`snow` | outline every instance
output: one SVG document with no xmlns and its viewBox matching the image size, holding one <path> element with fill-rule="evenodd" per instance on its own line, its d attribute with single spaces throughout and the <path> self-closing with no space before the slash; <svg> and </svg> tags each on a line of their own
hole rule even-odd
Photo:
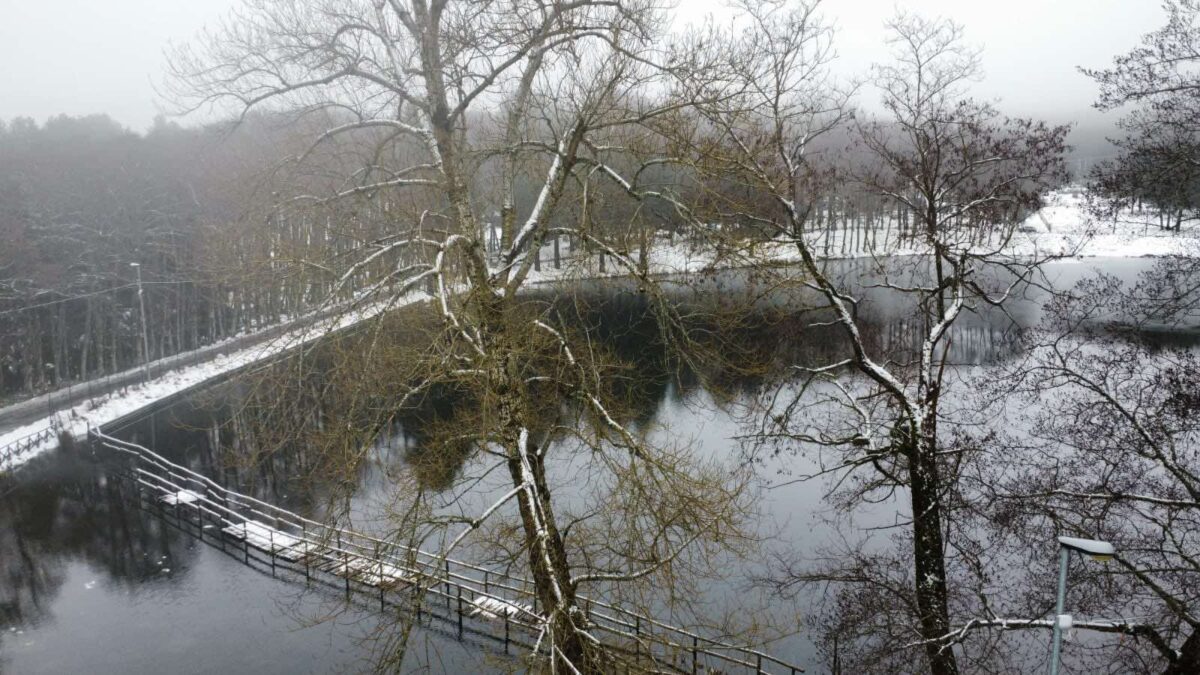
<svg viewBox="0 0 1200 675">
<path fill-rule="evenodd" d="M 414 577 L 406 570 L 402 568 L 366 558 L 355 558 L 349 562 L 336 564 L 330 571 L 338 576 L 355 578 L 362 583 L 373 586 L 390 585 L 402 582 L 411 583 Z"/>
<path fill-rule="evenodd" d="M 1097 257 L 1200 256 L 1200 227 L 1185 227 L 1180 234 L 1159 229 L 1156 213 L 1127 211 L 1110 220 L 1094 220 L 1087 211 L 1086 192 L 1080 188 L 1069 187 L 1048 194 L 1045 207 L 1022 223 L 1001 253 L 1014 257 L 1061 256 L 1075 259 Z M 741 245 L 736 251 L 721 252 L 713 245 L 677 239 L 674 243 L 660 236 L 651 246 L 647 256 L 649 274 L 657 275 L 694 273 L 754 263 L 795 264 L 801 261 L 793 242 L 780 240 Z M 828 260 L 886 255 L 891 256 L 920 255 L 927 251 L 911 244 L 896 245 L 895 223 L 888 223 L 867 236 L 844 229 L 814 231 L 805 235 L 805 241 L 819 258 Z M 530 274 L 531 281 L 549 281 L 570 275 L 596 277 L 622 275 L 625 269 L 609 258 L 604 272 L 600 270 L 597 258 L 569 257 L 566 273 L 552 269 L 552 246 L 547 244 L 542 251 L 543 271 Z M 721 239 L 721 226 L 711 225 L 712 231 Z M 638 259 L 636 249 L 626 253 L 632 261 Z"/>
<path fill-rule="evenodd" d="M 270 552 L 279 552 L 294 547 L 302 542 L 299 538 L 288 534 L 253 520 L 246 521 L 225 527 L 222 531 L 231 536 L 244 540 L 250 545 L 262 550 Z"/>
<path fill-rule="evenodd" d="M 1073 257 L 1131 257 L 1200 256 L 1200 231 L 1192 227 L 1186 227 L 1179 234 L 1159 228 L 1157 215 L 1148 211 L 1124 211 L 1113 219 L 1101 221 L 1091 219 L 1086 209 L 1086 194 L 1080 189 L 1065 189 L 1048 195 L 1046 206 L 1023 224 L 1023 228 L 1033 232 L 1018 232 L 1013 243 L 1015 249 L 1022 252 L 1060 253 L 1067 254 L 1074 252 Z"/>
<path fill-rule="evenodd" d="M 1067 188 L 1048 195 L 1046 207 L 1023 222 L 1004 252 L 1018 257 L 1053 254 L 1074 257 L 1200 256 L 1200 228 L 1192 226 L 1177 234 L 1159 229 L 1156 216 L 1148 212 L 1127 212 L 1110 221 L 1096 222 L 1087 213 L 1085 192 L 1078 188 Z M 174 371 L 147 383 L 91 400 L 55 415 L 65 431 L 81 438 L 90 427 L 103 425 L 186 389 L 372 317 L 384 311 L 388 305 L 380 301 L 289 332 L 265 343 L 215 357 L 209 361 Z M 677 239 L 674 243 L 664 237 L 653 243 L 648 253 L 648 271 L 655 275 L 692 273 L 753 263 L 794 264 L 800 261 L 794 245 L 786 241 L 771 241 L 749 246 L 733 255 L 723 254 L 713 247 Z M 923 253 L 915 248 L 892 246 L 885 251 L 877 250 L 848 230 L 813 233 L 809 241 L 813 250 L 829 259 L 862 257 L 883 253 L 890 255 L 913 255 Z M 552 269 L 552 241 L 542 248 L 543 270 L 530 272 L 531 283 L 583 276 L 610 276 L 623 274 L 626 269 L 609 258 L 605 272 L 600 272 L 598 257 L 568 256 L 564 270 Z M 0 448 L 51 426 L 50 417 L 0 435 Z M 14 459 L 0 459 L 0 471 L 11 470 L 58 444 L 55 437 Z M 427 294 L 414 292 L 391 306 L 396 307 L 430 298 Z M 886 226 L 874 233 L 874 242 L 895 241 Z M 629 259 L 636 260 L 637 251 L 628 252 Z"/>
<path fill-rule="evenodd" d="M 277 355 L 290 349 L 308 344 L 330 333 L 376 317 L 390 307 L 394 308 L 429 299 L 429 294 L 413 291 L 397 302 L 390 303 L 382 301 L 364 305 L 284 334 L 266 342 L 227 354 L 219 354 L 209 361 L 170 372 L 149 382 L 89 400 L 36 422 L 13 429 L 0 436 L 0 448 L 44 429 L 55 419 L 75 438 L 82 438 L 91 427 L 98 427 L 144 408 L 168 397 L 243 367 Z M 0 472 L 14 469 L 58 445 L 56 436 L 16 458 L 0 459 Z"/>
<path fill-rule="evenodd" d="M 474 609 L 469 613 L 473 617 L 481 616 L 492 621 L 498 619 L 502 616 L 517 617 L 523 615 L 533 615 L 533 608 L 527 604 L 516 604 L 504 601 L 493 597 L 480 595 L 470 602 Z"/>
<path fill-rule="evenodd" d="M 161 501 L 165 504 L 169 505 L 190 504 L 198 502 L 203 500 L 202 495 L 190 490 L 184 489 L 177 492 L 166 494 L 161 497 Z"/>
</svg>

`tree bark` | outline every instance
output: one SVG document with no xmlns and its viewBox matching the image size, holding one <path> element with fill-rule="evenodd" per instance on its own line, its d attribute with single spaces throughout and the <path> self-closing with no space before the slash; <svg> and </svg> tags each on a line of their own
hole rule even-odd
<svg viewBox="0 0 1200 675">
<path fill-rule="evenodd" d="M 1193 630 L 1187 639 L 1178 650 L 1178 658 L 1169 664 L 1163 675 L 1189 675 L 1200 672 L 1200 630 Z"/>
<path fill-rule="evenodd" d="M 940 501 L 941 480 L 936 458 L 936 441 L 927 433 L 913 444 L 913 451 L 909 452 L 911 505 L 913 515 L 914 563 L 916 594 L 922 638 L 927 641 L 925 649 L 932 675 L 957 675 L 958 669 L 952 649 L 944 649 L 940 641 L 934 642 L 950 632 Z"/>
</svg>

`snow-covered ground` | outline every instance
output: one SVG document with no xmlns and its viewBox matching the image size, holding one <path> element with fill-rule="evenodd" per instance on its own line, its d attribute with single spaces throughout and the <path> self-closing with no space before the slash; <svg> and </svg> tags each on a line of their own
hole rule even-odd
<svg viewBox="0 0 1200 675">
<path fill-rule="evenodd" d="M 72 408 L 60 411 L 54 415 L 14 429 L 0 436 L 0 450 L 15 441 L 47 428 L 53 421 L 77 438 L 84 436 L 89 427 L 96 427 L 124 416 L 181 391 L 232 371 L 318 339 L 332 332 L 361 322 L 378 315 L 388 307 L 387 303 L 379 302 L 352 309 L 248 348 L 217 356 L 206 362 L 175 370 L 153 380 L 89 400 Z M 7 459 L 0 457 L 0 472 L 10 470 L 57 446 L 57 438 L 47 441 L 15 458 Z M 391 303 L 392 308 L 429 299 L 425 293 L 411 293 L 400 302 Z"/>
<path fill-rule="evenodd" d="M 1068 188 L 1049 194 L 1045 207 L 1025 221 L 1004 248 L 1003 253 L 1015 256 L 1039 256 L 1058 255 L 1074 258 L 1101 257 L 1200 256 L 1200 228 L 1185 226 L 1181 233 L 1160 229 L 1157 214 L 1149 212 L 1126 212 L 1111 220 L 1097 220 L 1088 215 L 1085 192 L 1079 188 Z M 673 274 L 697 272 L 756 262 L 780 264 L 799 263 L 799 256 L 792 242 L 778 241 L 746 245 L 725 254 L 718 253 L 719 246 L 699 244 L 679 238 L 672 244 L 663 236 L 648 251 L 648 268 L 651 274 Z M 920 254 L 924 251 L 910 244 L 898 245 L 895 224 L 885 223 L 868 233 L 850 230 L 816 231 L 806 235 L 806 240 L 818 256 L 829 259 Z M 568 264 L 578 276 L 607 276 L 622 273 L 622 269 L 610 260 L 602 272 L 596 255 L 586 261 L 572 255 Z M 552 249 L 548 244 L 543 250 L 543 272 L 531 274 L 531 279 L 541 281 L 566 276 L 552 270 Z M 637 251 L 629 251 L 627 255 L 636 260 Z"/>
<path fill-rule="evenodd" d="M 1093 220 L 1086 211 L 1086 194 L 1080 189 L 1067 189 L 1050 194 L 1044 208 L 1025 222 L 1022 227 L 1027 232 L 1018 232 L 1013 242 L 1018 252 L 1073 253 L 1075 257 L 1127 257 L 1200 256 L 1200 229 L 1186 223 L 1179 233 L 1160 229 L 1158 215 L 1150 211 L 1125 211 L 1113 219 Z"/>
<path fill-rule="evenodd" d="M 1178 234 L 1160 229 L 1154 213 L 1125 213 L 1113 221 L 1097 222 L 1088 215 L 1083 190 L 1070 188 L 1049 195 L 1047 206 L 1023 223 L 1004 251 L 1017 256 L 1056 254 L 1085 257 L 1200 256 L 1200 228 L 1191 227 Z M 385 308 L 379 304 L 340 314 L 252 347 L 218 356 L 209 361 L 177 370 L 152 381 L 86 402 L 55 415 L 62 428 L 79 438 L 91 426 L 98 426 L 135 411 L 182 390 L 378 314 Z M 766 242 L 733 253 L 718 254 L 717 247 L 700 245 L 678 239 L 673 244 L 663 237 L 652 246 L 648 254 L 649 272 L 662 275 L 696 272 L 759 261 L 782 264 L 799 262 L 795 247 L 789 242 Z M 884 225 L 870 236 L 843 230 L 817 234 L 811 242 L 815 250 L 832 259 L 873 255 L 914 255 L 922 251 L 889 244 L 897 239 Z M 567 260 L 562 270 L 553 269 L 552 245 L 544 246 L 542 271 L 530 273 L 529 281 L 550 281 L 558 279 L 621 274 L 623 269 L 610 259 L 601 272 L 597 255 L 586 258 L 561 250 Z M 46 418 L 0 435 L 0 448 L 49 426 L 52 420 Z M 0 471 L 15 467 L 58 443 L 53 440 L 5 465 L 0 457 Z M 405 303 L 416 302 L 429 296 L 413 293 Z M 626 254 L 636 260 L 636 250 Z"/>
</svg>

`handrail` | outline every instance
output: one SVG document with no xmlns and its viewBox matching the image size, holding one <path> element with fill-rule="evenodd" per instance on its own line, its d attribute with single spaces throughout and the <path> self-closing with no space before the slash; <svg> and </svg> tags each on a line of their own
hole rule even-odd
<svg viewBox="0 0 1200 675">
<path fill-rule="evenodd" d="M 385 565 L 424 578 L 431 590 L 444 584 L 456 586 L 474 594 L 474 599 L 487 598 L 514 605 L 517 611 L 536 624 L 543 620 L 542 616 L 496 593 L 497 589 L 514 594 L 518 600 L 531 600 L 531 608 L 537 609 L 537 597 L 531 581 L 502 570 L 493 569 L 322 523 L 222 486 L 209 477 L 177 464 L 142 446 L 112 437 L 92 428 L 88 435 L 103 446 L 132 457 L 143 465 L 133 469 L 141 485 L 163 492 L 199 491 L 205 502 L 200 508 L 228 526 L 256 522 L 267 525 L 246 514 L 271 521 L 273 531 L 287 536 L 332 563 L 339 563 L 349 568 L 353 561 L 370 561 L 361 571 L 369 573 L 372 564 Z M 579 604 L 588 608 L 588 617 L 595 627 L 606 633 L 630 640 L 650 642 L 671 650 L 710 657 L 729 664 L 762 671 L 763 664 L 772 664 L 793 673 L 803 672 L 802 668 L 759 650 L 715 640 L 603 601 L 579 595 Z M 290 533 L 274 529 L 282 526 L 290 528 Z"/>
<path fill-rule="evenodd" d="M 28 452 L 42 443 L 53 438 L 61 429 L 61 423 L 57 417 L 52 417 L 51 422 L 48 426 L 16 439 L 0 449 L 0 473 L 6 471 L 6 466 L 13 460 Z"/>
</svg>

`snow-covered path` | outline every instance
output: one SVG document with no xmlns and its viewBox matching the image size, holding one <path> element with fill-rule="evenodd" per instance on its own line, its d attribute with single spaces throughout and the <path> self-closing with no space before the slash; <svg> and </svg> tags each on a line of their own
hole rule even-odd
<svg viewBox="0 0 1200 675">
<path fill-rule="evenodd" d="M 98 427 L 132 413 L 179 392 L 298 347 L 308 344 L 328 334 L 357 324 L 379 315 L 388 308 L 388 303 L 379 302 L 340 312 L 246 348 L 212 356 L 209 360 L 170 371 L 144 384 L 139 383 L 87 400 L 72 407 L 21 425 L 0 435 L 0 473 L 12 470 L 58 445 L 57 437 L 49 438 L 13 457 L 4 452 L 11 444 L 54 426 L 78 438 L 85 437 L 88 427 Z M 425 293 L 411 293 L 402 300 L 390 304 L 391 309 L 429 299 Z"/>
<path fill-rule="evenodd" d="M 263 345 L 286 334 L 334 315 L 341 310 L 330 308 L 293 318 L 281 317 L 281 322 L 241 332 L 212 344 L 155 360 L 145 365 L 82 382 L 66 382 L 56 389 L 27 399 L 9 403 L 0 407 L 0 437 L 17 428 L 44 419 L 54 412 L 68 408 L 90 399 L 96 399 L 119 389 L 125 389 L 143 382 L 146 370 L 152 379 L 158 379 L 183 368 L 203 363 L 230 353 Z"/>
</svg>

